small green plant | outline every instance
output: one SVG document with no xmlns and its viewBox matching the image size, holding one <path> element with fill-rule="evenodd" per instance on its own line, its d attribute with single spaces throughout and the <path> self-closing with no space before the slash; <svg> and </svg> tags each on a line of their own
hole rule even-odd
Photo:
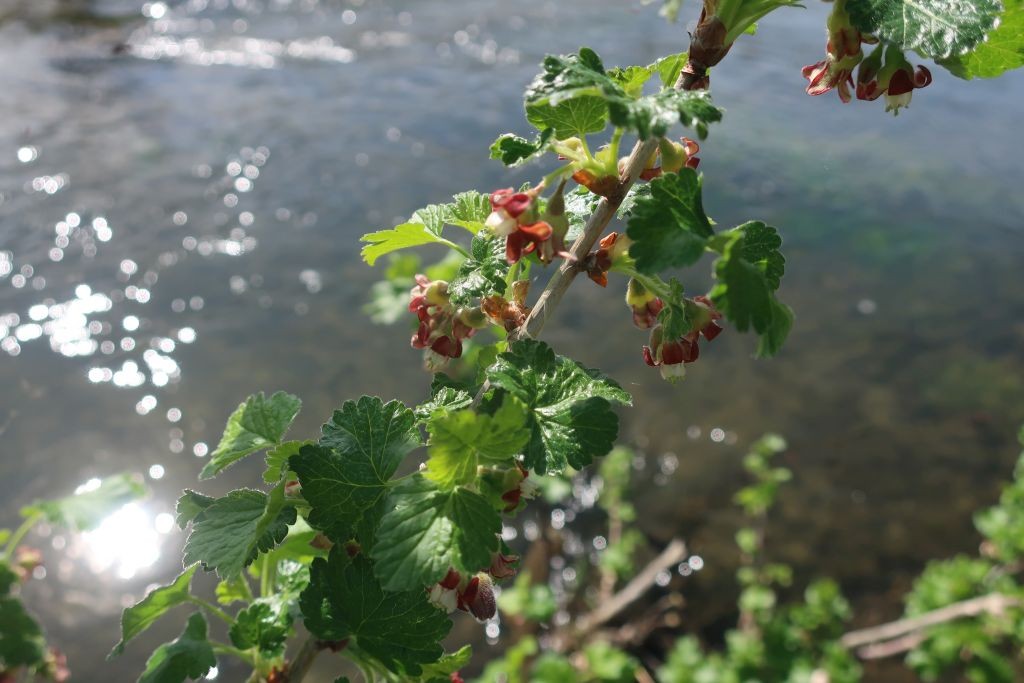
<svg viewBox="0 0 1024 683">
<path fill-rule="evenodd" d="M 250 681 L 301 682 L 317 652 L 338 653 L 368 681 L 454 681 L 471 656 L 468 646 L 446 653 L 442 645 L 457 609 L 485 622 L 496 612 L 495 583 L 513 576 L 518 559 L 500 538 L 502 528 L 551 474 L 585 469 L 614 450 L 620 406 L 630 406 L 631 396 L 615 380 L 536 339 L 578 274 L 604 286 L 619 276 L 632 322 L 649 336 L 636 357 L 675 382 L 725 328 L 756 333 L 758 356 L 777 354 L 794 324 L 794 314 L 777 296 L 786 267 L 779 230 L 760 219 L 719 227 L 704 208 L 697 142 L 673 132 L 680 125 L 702 140 L 724 115 L 709 95 L 710 72 L 764 15 L 797 4 L 791 0 L 705 0 L 687 50 L 646 64 L 608 68 L 593 49 L 547 57 L 523 96 L 529 137 L 504 133 L 493 143 L 489 155 L 509 166 L 535 164 L 538 180 L 518 188 L 477 188 L 416 211 L 407 222 L 364 235 L 363 257 L 371 266 L 384 255 L 395 256 L 369 310 L 385 323 L 414 314 L 412 343 L 433 375 L 429 392 L 416 407 L 367 395 L 342 402 L 315 436 L 285 440 L 301 402 L 291 394 L 253 395 L 238 407 L 199 478 L 209 480 L 246 457 L 266 452 L 262 488 L 241 488 L 216 498 L 190 489 L 178 501 L 178 525 L 189 530 L 181 575 L 125 611 L 114 656 L 174 607 L 192 607 L 180 637 L 153 652 L 139 680 L 149 683 L 176 683 L 204 677 L 221 656 L 238 658 L 252 669 Z M 1020 0 L 835 0 L 827 26 L 826 57 L 803 70 L 812 96 L 835 90 L 843 100 L 864 100 L 886 99 L 886 108 L 898 113 L 931 78 L 928 68 L 910 65 L 911 50 L 965 78 L 993 76 L 1024 64 Z M 739 627 L 727 637 L 727 655 L 704 655 L 693 639 L 682 639 L 658 674 L 665 680 L 806 680 L 821 670 L 835 682 L 857 678 L 857 665 L 835 639 L 847 610 L 834 584 L 814 584 L 801 605 L 778 608 L 773 586 L 790 580 L 787 568 L 763 562 L 763 521 L 786 472 L 768 463 L 781 444 L 770 439 L 756 446 L 747 464 L 756 481 L 738 496 L 751 521 L 737 536 L 744 557 Z M 528 634 L 509 651 L 503 676 L 514 681 L 528 660 L 532 680 L 629 680 L 647 670 L 620 650 L 598 643 L 579 648 L 573 661 Z M 621 454 L 605 461 L 606 494 L 614 501 L 602 582 L 605 595 L 631 574 L 631 554 L 643 541 L 628 529 L 634 514 L 615 487 L 623 476 Z M 0 631 L 0 658 L 7 669 L 44 670 L 42 641 L 22 617 L 20 602 L 6 596 Z M 505 608 L 527 620 L 549 615 L 551 603 L 543 588 L 522 577 L 505 595 Z M 715 279 L 710 291 L 688 294 L 681 279 L 707 259 Z M 192 579 L 201 570 L 219 577 L 215 603 L 191 594 Z M 404 251 L 414 247 L 441 248 L 441 259 L 426 268 Z M 16 532 L 4 557 L 7 592 L 14 586 Z M 539 298 L 529 299 L 532 281 L 544 267 L 554 270 Z M 997 552 L 1007 552 L 1009 531 L 989 518 Z M 229 643 L 211 639 L 208 618 L 222 623 Z M 309 635 L 297 649 L 288 648 L 300 625 Z M 595 619 L 575 626 L 573 639 L 593 628 Z M 660 557 L 673 558 L 680 545 L 669 545 Z M 676 16 L 680 3 L 668 2 L 665 14 Z M 616 218 L 625 224 L 615 233 L 606 230 Z M 926 667 L 926 642 L 915 659 Z M 878 46 L 865 58 L 862 44 Z M 29 643 L 8 651 L 7 642 Z"/>
</svg>

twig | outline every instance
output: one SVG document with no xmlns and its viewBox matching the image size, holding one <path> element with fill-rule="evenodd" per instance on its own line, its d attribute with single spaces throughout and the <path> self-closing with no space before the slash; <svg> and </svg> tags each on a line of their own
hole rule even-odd
<svg viewBox="0 0 1024 683">
<path fill-rule="evenodd" d="M 913 617 L 901 619 L 892 622 L 847 633 L 840 640 L 840 644 L 849 649 L 856 650 L 859 657 L 867 659 L 877 658 L 899 653 L 913 648 L 920 640 L 913 637 L 923 637 L 922 631 L 932 626 L 985 613 L 1000 615 L 1008 608 L 1022 605 L 1021 600 L 997 592 L 962 601 Z"/>
<path fill-rule="evenodd" d="M 536 338 L 579 271 L 579 265 L 589 253 L 614 216 L 621 202 L 644 168 L 647 161 L 657 148 L 658 139 L 653 137 L 636 143 L 623 169 L 617 190 L 608 198 L 602 198 L 594 212 L 587 221 L 583 231 L 570 250 L 571 258 L 565 260 L 549 281 L 523 325 L 514 333 L 509 335 L 510 340 L 525 338 Z M 587 624 L 587 631 L 598 627 L 641 596 L 653 582 L 657 574 L 669 565 L 685 560 L 685 544 L 679 540 L 674 540 L 659 557 L 621 591 L 604 605 L 598 616 L 608 613 L 604 619 Z M 289 683 L 300 683 L 318 651 L 315 638 L 310 636 L 304 643 L 290 670 Z M 653 571 L 650 576 L 646 574 L 657 562 L 668 554 L 670 550 L 681 555 Z M 682 74 L 674 85 L 675 89 L 693 89 L 693 83 L 688 84 L 686 74 Z M 312 642 L 313 651 L 303 669 L 299 669 L 300 659 Z M 479 401 L 483 393 L 482 388 L 474 401 Z M 637 593 L 623 603 L 622 597 L 627 596 Z M 608 612 L 608 606 L 617 606 L 614 611 Z"/>
<path fill-rule="evenodd" d="M 511 339 L 536 338 L 554 309 L 558 304 L 580 270 L 579 266 L 590 252 L 614 216 L 620 204 L 645 167 L 647 161 L 657 148 L 658 139 L 653 137 L 645 141 L 637 141 L 623 169 L 617 189 L 610 196 L 601 199 L 570 251 L 571 257 L 563 262 L 558 271 L 551 277 L 523 325 L 512 335 Z M 681 73 L 673 87 L 677 90 L 692 89 L 694 85 L 686 73 Z"/>
<path fill-rule="evenodd" d="M 590 252 L 614 216 L 620 203 L 643 169 L 646 163 L 657 147 L 657 138 L 652 138 L 645 141 L 637 142 L 623 170 L 617 190 L 609 197 L 602 198 L 587 222 L 582 233 L 570 249 L 571 258 L 566 259 L 549 281 L 524 323 L 510 338 L 536 338 L 554 309 L 558 304 L 580 270 L 579 266 Z"/>
<path fill-rule="evenodd" d="M 316 657 L 322 649 L 319 641 L 314 636 L 309 635 L 303 643 L 298 652 L 291 662 L 288 669 L 288 679 L 289 683 L 298 683 L 302 681 L 311 667 Z"/>
<path fill-rule="evenodd" d="M 612 619 L 642 596 L 655 582 L 658 575 L 663 571 L 685 559 L 687 551 L 685 543 L 679 539 L 673 539 L 666 548 L 639 573 L 621 590 L 594 610 L 578 619 L 576 623 L 575 636 L 580 638 Z"/>
</svg>

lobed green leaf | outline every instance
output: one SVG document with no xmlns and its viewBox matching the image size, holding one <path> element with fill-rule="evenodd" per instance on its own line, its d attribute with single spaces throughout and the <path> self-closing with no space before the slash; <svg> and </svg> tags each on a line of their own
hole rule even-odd
<svg viewBox="0 0 1024 683">
<path fill-rule="evenodd" d="M 443 612 L 430 604 L 422 585 L 407 591 L 387 592 L 375 576 L 372 563 L 362 554 L 350 559 L 344 549 L 335 546 L 328 559 L 317 559 L 312 563 L 310 586 L 302 593 L 301 604 L 307 628 L 319 638 L 327 640 L 352 639 L 351 646 L 375 658 L 391 671 L 399 675 L 416 676 L 422 674 L 424 665 L 439 661 L 444 653 L 440 643 L 451 628 L 451 622 Z"/>
<path fill-rule="evenodd" d="M 312 526 L 321 530 L 337 543 L 343 543 L 359 535 L 361 542 L 370 544 L 369 532 L 359 533 L 361 523 L 365 520 L 371 531 L 382 512 L 381 507 L 387 491 L 388 482 L 406 455 L 421 444 L 421 440 L 414 413 L 399 401 L 383 402 L 380 398 L 364 396 L 357 401 L 346 401 L 325 426 L 319 445 L 306 445 L 289 463 L 298 476 L 304 497 L 312 508 L 307 518 Z"/>
<path fill-rule="evenodd" d="M 589 369 L 565 357 L 557 356 L 547 344 L 532 339 L 513 343 L 486 372 L 492 386 L 503 389 L 527 406 L 527 425 L 531 431 L 531 437 L 524 451 L 525 465 L 539 473 L 560 471 L 569 466 L 579 469 L 610 450 L 618 431 L 618 420 L 611 408 L 611 401 L 629 405 L 632 399 L 619 385 L 596 370 Z"/>
<path fill-rule="evenodd" d="M 211 644 L 207 641 L 207 622 L 201 613 L 194 613 L 188 620 L 185 630 L 176 640 L 159 646 L 146 663 L 146 667 L 139 679 L 139 683 L 183 683 L 187 679 L 197 680 L 205 676 L 217 663 Z"/>
<path fill-rule="evenodd" d="M 253 453 L 279 444 L 301 407 L 301 402 L 296 396 L 283 392 L 277 392 L 268 398 L 261 392 L 247 398 L 229 418 L 220 442 L 200 474 L 200 479 L 208 479 L 215 476 L 241 459 Z"/>
<path fill-rule="evenodd" d="M 903 50 L 913 50 L 922 56 L 938 59 L 954 57 L 966 54 L 981 45 L 987 33 L 995 27 L 1002 9 L 999 0 L 847 0 L 846 9 L 854 26 L 863 33 L 870 34 Z"/>
<path fill-rule="evenodd" d="M 295 507 L 285 505 L 283 482 L 268 495 L 252 489 L 237 489 L 214 501 L 193 521 L 193 528 L 184 546 L 184 561 L 187 566 L 199 561 L 206 570 L 215 570 L 222 579 L 232 578 L 257 558 L 259 553 L 269 551 L 287 535 L 289 526 L 296 521 Z"/>
<path fill-rule="evenodd" d="M 1004 9 L 996 28 L 988 33 L 986 40 L 971 51 L 964 54 L 939 60 L 939 63 L 955 75 L 963 79 L 982 78 L 993 78 L 1013 69 L 1024 67 L 1024 0 L 1002 0 Z"/>
<path fill-rule="evenodd" d="M 637 198 L 627 223 L 627 236 L 634 241 L 629 253 L 636 260 L 636 267 L 640 272 L 654 274 L 667 268 L 688 266 L 697 262 L 703 254 L 713 233 L 712 224 L 704 211 L 701 194 L 702 178 L 694 169 L 684 168 L 678 173 L 667 173 L 650 182 L 650 194 Z"/>
<path fill-rule="evenodd" d="M 393 490 L 388 499 L 388 511 L 384 516 L 377 531 L 377 540 L 371 552 L 375 565 L 375 571 L 385 589 L 395 591 L 422 589 L 442 579 L 450 567 L 469 575 L 489 566 L 492 552 L 497 551 L 501 522 L 499 515 L 481 495 L 462 487 L 443 489 L 419 473 L 405 480 Z"/>
</svg>

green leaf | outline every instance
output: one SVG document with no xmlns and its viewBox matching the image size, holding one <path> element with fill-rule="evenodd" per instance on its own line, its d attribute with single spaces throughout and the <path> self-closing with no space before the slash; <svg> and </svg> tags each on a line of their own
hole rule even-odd
<svg viewBox="0 0 1024 683">
<path fill-rule="evenodd" d="M 980 78 L 994 78 L 1010 70 L 1024 66 L 1024 0 L 1002 0 L 1005 7 L 997 27 L 987 35 L 987 39 L 972 51 L 965 54 L 941 60 L 938 62 L 957 76 L 965 79 Z"/>
<path fill-rule="evenodd" d="M 980 45 L 989 31 L 995 26 L 1002 7 L 998 0 L 848 0 L 846 7 L 853 25 L 861 32 L 871 34 L 904 50 L 913 50 L 922 56 L 939 59 L 964 55 Z"/>
<path fill-rule="evenodd" d="M 704 212 L 701 194 L 702 178 L 693 169 L 685 168 L 678 174 L 668 173 L 650 182 L 650 195 L 637 198 L 627 224 L 627 236 L 635 242 L 630 248 L 630 255 L 636 260 L 636 268 L 641 272 L 654 274 L 666 268 L 688 266 L 697 262 L 703 254 L 713 231 L 711 222 Z"/>
<path fill-rule="evenodd" d="M 548 142 L 555 131 L 551 128 L 543 128 L 532 142 L 522 137 L 509 133 L 499 136 L 490 147 L 490 158 L 499 160 L 507 166 L 513 167 L 518 166 L 539 156 L 546 151 Z"/>
<path fill-rule="evenodd" d="M 505 280 L 509 267 L 505 254 L 505 239 L 494 236 L 486 232 L 481 232 L 473 238 L 471 245 L 471 257 L 462 263 L 456 276 L 449 284 L 449 293 L 451 302 L 456 305 L 464 305 L 472 303 L 476 299 L 495 294 L 504 295 L 507 285 Z"/>
<path fill-rule="evenodd" d="M 457 245 L 441 236 L 445 224 L 461 227 L 475 234 L 480 231 L 491 209 L 488 196 L 474 191 L 456 194 L 451 203 L 427 206 L 415 212 L 408 222 L 398 225 L 391 229 L 378 231 L 363 235 L 360 241 L 369 243 L 361 250 L 361 255 L 365 262 L 372 266 L 380 256 L 402 249 L 429 244 L 442 244 L 453 248 Z"/>
<path fill-rule="evenodd" d="M 430 434 L 429 455 L 425 476 L 444 489 L 450 489 L 459 484 L 468 484 L 475 480 L 479 463 L 496 464 L 508 462 L 520 451 L 532 435 L 526 424 L 526 410 L 522 403 L 508 395 L 493 415 L 481 414 L 469 409 L 453 412 L 435 413 L 427 426 Z"/>
<path fill-rule="evenodd" d="M 49 501 L 36 501 L 21 510 L 22 517 L 42 516 L 50 523 L 75 531 L 87 531 L 99 525 L 103 519 L 126 504 L 144 497 L 147 493 L 146 487 L 130 474 L 120 474 L 103 479 L 96 485 L 87 485 L 79 493 L 60 499 Z"/>
<path fill-rule="evenodd" d="M 180 529 L 184 530 L 188 524 L 198 520 L 204 511 L 211 505 L 216 502 L 216 498 L 205 495 L 189 489 L 185 489 L 182 496 L 178 500 L 176 506 L 176 522 Z"/>
<path fill-rule="evenodd" d="M 183 683 L 187 679 L 199 679 L 205 676 L 217 663 L 211 644 L 207 640 L 207 622 L 201 613 L 194 613 L 189 619 L 184 631 L 176 640 L 159 646 L 147 662 L 146 668 L 139 679 L 139 683 Z"/>
<path fill-rule="evenodd" d="M 526 105 L 526 119 L 539 130 L 553 130 L 555 139 L 564 139 L 575 136 L 582 137 L 589 133 L 601 132 L 606 127 L 608 116 L 608 105 L 603 97 L 583 96 L 561 101 L 554 105 L 547 102 Z"/>
<path fill-rule="evenodd" d="M 425 683 L 451 683 L 451 674 L 456 673 L 462 668 L 468 665 L 472 655 L 472 648 L 468 644 L 453 653 L 447 653 L 436 662 L 423 666 L 419 679 Z"/>
<path fill-rule="evenodd" d="M 525 94 L 527 119 L 540 129 L 552 127 L 558 139 L 604 130 L 606 117 L 613 125 L 633 130 L 643 139 L 664 135 L 670 126 L 677 122 L 695 129 L 699 137 L 706 137 L 708 124 L 721 119 L 721 111 L 711 103 L 710 96 L 705 91 L 686 91 L 664 90 L 656 95 L 640 96 L 642 88 L 636 85 L 643 73 L 650 74 L 650 67 L 631 67 L 606 73 L 597 55 L 587 48 L 582 48 L 578 55 L 547 56 L 542 66 L 543 70 L 530 85 Z"/>
<path fill-rule="evenodd" d="M 369 243 L 361 249 L 361 258 L 372 267 L 380 256 L 402 249 L 430 244 L 439 244 L 450 245 L 449 241 L 430 231 L 428 227 L 420 223 L 411 222 L 398 225 L 391 229 L 378 231 L 366 234 L 360 237 L 360 241 Z"/>
<path fill-rule="evenodd" d="M 490 565 L 492 551 L 497 551 L 501 522 L 499 515 L 481 495 L 461 487 L 445 491 L 421 475 L 415 474 L 395 488 L 388 499 L 388 511 L 384 516 L 377 531 L 377 540 L 371 552 L 375 565 L 375 570 L 386 590 L 420 590 L 442 579 L 450 567 L 470 575 Z"/>
<path fill-rule="evenodd" d="M 547 344 L 532 340 L 515 342 L 488 370 L 487 375 L 492 386 L 503 389 L 525 404 L 528 409 L 527 425 L 533 432 L 524 452 L 526 465 L 537 472 L 560 471 L 569 466 L 579 469 L 610 450 L 618 431 L 618 419 L 611 408 L 610 401 L 629 405 L 632 399 L 619 385 L 596 370 L 589 369 L 565 357 L 557 356 Z"/>
<path fill-rule="evenodd" d="M 288 462 L 291 457 L 299 453 L 300 449 L 304 446 L 316 443 L 310 440 L 302 441 L 295 440 L 282 443 L 278 446 L 268 450 L 265 458 L 266 468 L 262 478 L 266 484 L 277 484 L 288 470 Z"/>
<path fill-rule="evenodd" d="M 624 68 L 614 68 L 608 71 L 608 75 L 623 89 L 628 96 L 635 98 L 639 97 L 642 93 L 644 86 L 654 72 L 652 66 L 632 66 Z"/>
<path fill-rule="evenodd" d="M 244 574 L 238 574 L 235 578 L 219 581 L 215 589 L 215 593 L 218 603 L 222 605 L 230 605 L 236 602 L 246 602 L 251 599 L 251 590 Z"/>
<path fill-rule="evenodd" d="M 275 393 L 269 399 L 261 392 L 247 398 L 229 418 L 219 444 L 200 474 L 200 479 L 209 479 L 248 455 L 279 444 L 300 409 L 301 401 L 295 396 L 282 392 Z"/>
<path fill-rule="evenodd" d="M 793 316 L 789 309 L 775 299 L 773 283 L 768 273 L 772 260 L 767 258 L 753 263 L 744 256 L 748 253 L 754 256 L 764 253 L 763 245 L 744 248 L 745 231 L 737 229 L 729 232 L 721 257 L 715 262 L 715 274 L 717 283 L 709 295 L 719 310 L 742 332 L 752 328 L 761 336 L 759 356 L 772 355 L 778 351 L 792 326 Z"/>
<path fill-rule="evenodd" d="M 440 643 L 451 628 L 451 622 L 443 612 L 430 604 L 422 585 L 406 592 L 387 592 L 375 576 L 371 562 L 362 554 L 350 559 L 344 550 L 336 546 L 327 560 L 317 559 L 312 563 L 310 587 L 302 594 L 301 603 L 307 626 L 317 637 L 328 640 L 352 638 L 355 647 L 378 660 L 391 671 L 400 675 L 420 675 L 424 665 L 437 662 L 444 653 Z"/>
<path fill-rule="evenodd" d="M 233 646 L 243 650 L 258 649 L 262 655 L 275 659 L 283 655 L 292 624 L 292 617 L 286 605 L 277 600 L 260 600 L 255 602 L 238 613 L 235 623 L 230 627 L 229 636 Z"/>
<path fill-rule="evenodd" d="M 669 296 L 662 298 L 664 306 L 662 310 L 658 315 L 658 320 L 663 327 L 663 335 L 665 339 L 677 339 L 690 332 L 692 323 L 687 312 L 682 285 L 673 277 L 669 284 Z"/>
<path fill-rule="evenodd" d="M 785 259 L 780 250 L 782 239 L 775 228 L 760 221 L 750 221 L 733 229 L 743 233 L 739 246 L 741 256 L 747 261 L 756 265 L 764 272 L 766 280 L 773 291 L 778 289 L 785 271 Z"/>
<path fill-rule="evenodd" d="M 484 222 L 491 212 L 491 207 L 489 195 L 473 191 L 466 191 L 453 196 L 453 202 L 445 205 L 444 219 L 446 223 L 463 228 L 475 234 L 483 228 Z"/>
<path fill-rule="evenodd" d="M 542 64 L 542 72 L 538 74 L 527 88 L 524 97 L 528 110 L 533 106 L 548 104 L 554 106 L 563 101 L 581 97 L 601 95 L 607 92 L 624 94 L 621 87 L 605 73 L 603 65 L 597 54 L 591 49 L 585 47 L 580 49 L 578 54 L 546 56 Z"/>
<path fill-rule="evenodd" d="M 431 400 L 417 406 L 414 411 L 418 419 L 422 421 L 428 420 L 434 412 L 440 410 L 447 410 L 452 411 L 468 407 L 473 403 L 473 397 L 468 391 L 446 386 L 440 386 L 434 391 Z"/>
<path fill-rule="evenodd" d="M 304 497 L 312 507 L 308 520 L 312 526 L 321 530 L 337 543 L 343 543 L 355 537 L 364 518 L 372 525 L 381 513 L 380 506 L 386 494 L 388 482 L 405 456 L 420 444 L 421 440 L 414 413 L 398 400 L 385 404 L 379 398 L 364 396 L 358 400 L 345 402 L 323 429 L 323 435 L 318 446 L 306 446 L 290 461 L 292 469 L 298 474 Z"/>
<path fill-rule="evenodd" d="M 123 610 L 121 621 L 122 636 L 120 641 L 113 649 L 106 659 L 110 660 L 122 654 L 128 641 L 142 633 L 171 609 L 190 601 L 190 586 L 199 565 L 194 564 L 181 573 L 172 583 L 155 589 L 139 602 Z"/>
<path fill-rule="evenodd" d="M 39 626 L 33 617 L 29 615 L 20 601 L 13 597 L 2 597 L 0 601 L 0 670 L 17 668 L 22 666 L 33 667 L 42 663 L 46 653 L 46 644 Z"/>
<path fill-rule="evenodd" d="M 296 521 L 296 508 L 285 505 L 282 483 L 268 495 L 256 490 L 246 489 L 234 490 L 210 504 L 196 520 L 184 548 L 184 563 L 189 565 L 200 561 L 206 570 L 215 570 L 221 579 L 232 578 L 255 559 L 259 553 L 269 551 L 287 535 L 289 525 Z"/>
<path fill-rule="evenodd" d="M 666 56 L 659 59 L 649 67 L 658 73 L 659 77 L 664 88 L 673 88 L 683 68 L 688 60 L 688 52 L 682 52 L 675 54 Z"/>
<path fill-rule="evenodd" d="M 636 100 L 608 98 L 609 121 L 615 125 L 633 130 L 642 139 L 664 136 L 674 124 L 679 123 L 686 127 L 694 129 L 700 139 L 704 139 L 707 135 L 708 124 L 721 121 L 723 111 L 714 105 L 707 91 L 688 91 L 669 89 L 653 95 L 642 97 Z"/>
<path fill-rule="evenodd" d="M 8 561 L 4 560 L 0 560 L 0 596 L 6 596 L 11 592 L 12 588 L 20 583 L 21 579 L 17 572 L 12 569 Z"/>
</svg>

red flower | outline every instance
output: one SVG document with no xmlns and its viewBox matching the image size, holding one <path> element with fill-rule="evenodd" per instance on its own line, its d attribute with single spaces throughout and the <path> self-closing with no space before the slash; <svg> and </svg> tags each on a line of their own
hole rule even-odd
<svg viewBox="0 0 1024 683">
<path fill-rule="evenodd" d="M 479 621 L 485 621 L 493 617 L 496 612 L 496 601 L 493 590 L 493 584 L 489 576 L 485 574 L 478 574 L 471 579 L 463 590 L 459 592 L 457 605 L 459 609 L 470 613 Z"/>
<path fill-rule="evenodd" d="M 534 197 L 524 192 L 517 192 L 510 188 L 493 191 L 490 197 L 492 212 L 485 221 L 485 225 L 497 235 L 502 236 L 508 236 L 516 230 L 518 224 L 517 219 L 532 205 Z"/>
<path fill-rule="evenodd" d="M 675 382 L 685 376 L 685 364 L 695 362 L 699 357 L 700 351 L 698 343 L 699 337 L 703 336 L 707 341 L 711 341 L 721 333 L 722 327 L 716 322 L 722 316 L 713 306 L 709 299 L 703 295 L 694 298 L 688 307 L 691 319 L 696 319 L 694 329 L 676 340 L 664 340 L 664 329 L 662 325 L 658 325 L 651 330 L 649 346 L 644 346 L 642 352 L 645 363 L 652 367 L 659 367 L 661 376 L 668 381 Z"/>
<path fill-rule="evenodd" d="M 414 348 L 427 350 L 426 359 L 428 369 L 433 370 L 443 367 L 447 359 L 460 357 L 463 349 L 462 340 L 473 336 L 477 329 L 487 325 L 486 317 L 480 315 L 474 316 L 472 310 L 456 311 L 450 303 L 447 291 L 448 285 L 443 281 L 430 281 L 425 275 L 416 275 L 417 285 L 410 292 L 409 310 L 417 315 L 419 323 L 416 333 L 412 336 L 411 344 Z"/>
<path fill-rule="evenodd" d="M 519 224 L 516 230 L 506 237 L 506 260 L 511 264 L 517 263 L 524 255 L 532 252 L 544 243 L 549 241 L 553 234 L 553 228 L 547 223 L 543 221 L 539 221 L 526 225 Z"/>
<path fill-rule="evenodd" d="M 809 82 L 806 90 L 807 94 L 814 96 L 820 95 L 835 89 L 844 103 L 851 101 L 852 72 L 864 56 L 860 47 L 862 38 L 859 31 L 853 27 L 843 6 L 843 0 L 836 0 L 827 23 L 828 39 L 826 46 L 826 57 L 815 64 L 803 67 L 802 74 Z"/>
<path fill-rule="evenodd" d="M 931 83 L 932 79 L 930 72 L 926 67 L 919 65 L 915 69 L 906 59 L 903 52 L 893 47 L 886 48 L 881 45 L 863 61 L 858 69 L 857 86 L 857 98 L 864 100 L 874 100 L 885 94 L 887 109 L 897 115 L 900 108 L 908 106 L 911 100 L 913 90 L 925 87 Z M 883 51 L 885 62 L 883 66 Z"/>
</svg>

